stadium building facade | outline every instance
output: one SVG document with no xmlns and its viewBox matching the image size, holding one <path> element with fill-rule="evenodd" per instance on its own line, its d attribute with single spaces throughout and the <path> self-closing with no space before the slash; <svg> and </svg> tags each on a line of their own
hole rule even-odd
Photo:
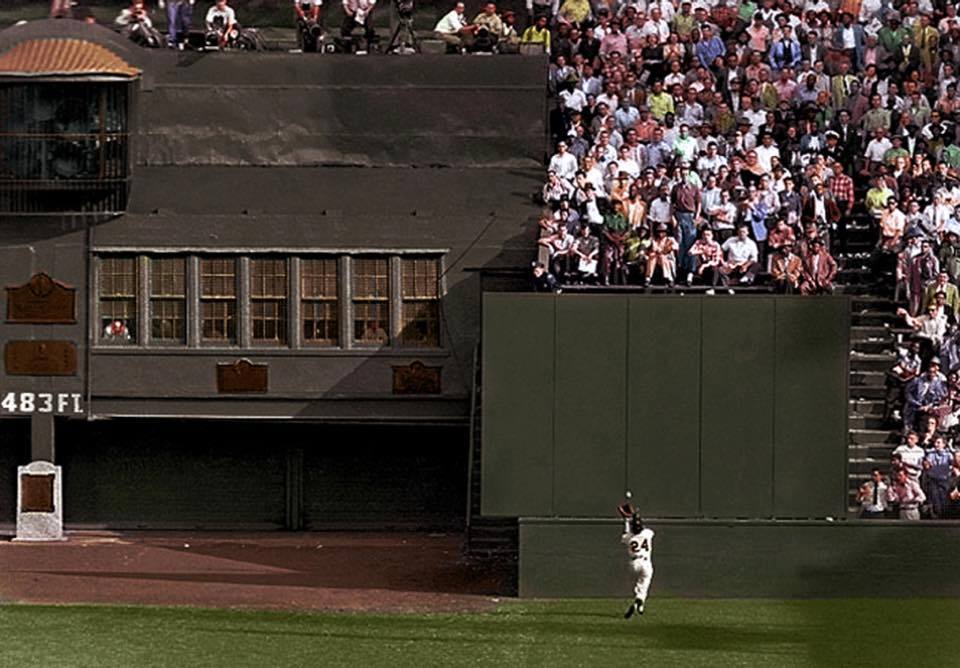
<svg viewBox="0 0 960 668">
<path fill-rule="evenodd" d="M 0 425 L 0 523 L 14 522 L 16 466 L 39 458 L 62 465 L 66 528 L 307 528 L 380 526 L 457 527 L 464 523 L 475 355 L 480 329 L 480 275 L 470 269 L 523 266 L 529 259 L 537 211 L 530 196 L 539 186 L 545 136 L 545 59 L 346 58 L 274 54 L 196 54 L 142 50 L 104 28 L 71 21 L 41 21 L 0 32 L 0 274 L 4 287 L 2 410 Z"/>
</svg>

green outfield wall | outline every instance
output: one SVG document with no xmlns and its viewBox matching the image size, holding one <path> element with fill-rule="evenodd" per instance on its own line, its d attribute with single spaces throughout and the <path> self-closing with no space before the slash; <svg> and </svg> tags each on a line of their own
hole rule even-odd
<svg viewBox="0 0 960 668">
<path fill-rule="evenodd" d="M 847 297 L 576 295 L 486 293 L 483 300 L 482 505 L 483 515 L 531 517 L 609 517 L 626 488 L 648 516 L 670 518 L 819 518 L 844 515 L 847 499 L 846 471 L 849 304 Z"/>
<path fill-rule="evenodd" d="M 960 578 L 953 558 L 960 543 L 960 525 L 953 523 L 901 523 L 894 521 L 796 521 L 738 522 L 681 520 L 655 520 L 648 523 L 655 532 L 653 547 L 654 576 L 651 591 L 652 602 L 659 596 L 796 598 L 801 597 L 960 596 Z M 624 524 L 616 520 L 520 519 L 519 593 L 521 597 L 632 597 L 633 578 L 628 567 L 625 547 L 619 543 Z"/>
</svg>

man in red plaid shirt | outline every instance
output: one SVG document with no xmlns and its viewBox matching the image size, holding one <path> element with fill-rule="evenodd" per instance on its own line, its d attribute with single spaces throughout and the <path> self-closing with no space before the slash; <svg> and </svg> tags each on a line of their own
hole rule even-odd
<svg viewBox="0 0 960 668">
<path fill-rule="evenodd" d="M 829 184 L 829 189 L 841 213 L 837 226 L 838 249 L 840 253 L 846 252 L 846 220 L 851 214 L 855 200 L 854 183 L 852 178 L 844 172 L 841 162 L 833 162 L 833 174 Z"/>
</svg>

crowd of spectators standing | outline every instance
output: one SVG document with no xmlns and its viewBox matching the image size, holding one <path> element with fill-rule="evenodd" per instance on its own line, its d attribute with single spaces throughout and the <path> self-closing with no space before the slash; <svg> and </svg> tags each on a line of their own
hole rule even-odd
<svg viewBox="0 0 960 668">
<path fill-rule="evenodd" d="M 928 245 L 928 257 L 946 260 L 951 283 L 960 276 L 960 229 L 954 215 L 960 196 L 955 63 L 960 55 L 960 20 L 953 4 L 928 0 L 740 0 L 653 0 L 611 1 L 567 0 L 530 6 L 534 16 L 544 16 L 551 31 L 549 89 L 556 105 L 550 123 L 555 143 L 541 197 L 549 210 L 541 221 L 549 271 L 560 283 L 702 283 L 709 290 L 749 285 L 761 274 L 779 292 L 822 293 L 832 291 L 838 267 L 831 253 L 846 254 L 850 222 L 872 227 L 876 246 L 859 259 L 879 276 L 894 276 L 917 309 L 937 271 L 917 258 Z"/>
</svg>

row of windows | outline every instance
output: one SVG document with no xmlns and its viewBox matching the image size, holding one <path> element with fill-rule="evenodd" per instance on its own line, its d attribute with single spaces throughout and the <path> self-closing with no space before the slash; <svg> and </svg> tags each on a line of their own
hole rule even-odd
<svg viewBox="0 0 960 668">
<path fill-rule="evenodd" d="M 436 347 L 440 345 L 439 308 L 440 259 L 428 256 L 340 257 L 217 256 L 213 257 L 112 255 L 97 257 L 98 313 L 102 345 L 187 345 L 190 340 L 203 345 L 240 345 L 244 325 L 248 326 L 250 344 L 261 345 L 341 346 L 346 345 L 397 345 L 411 347 Z M 147 331 L 140 331 L 138 324 L 144 317 L 149 324 Z M 291 327 L 298 327 L 298 341 L 291 341 Z M 342 322 L 352 325 L 346 332 L 341 329 Z"/>
</svg>

